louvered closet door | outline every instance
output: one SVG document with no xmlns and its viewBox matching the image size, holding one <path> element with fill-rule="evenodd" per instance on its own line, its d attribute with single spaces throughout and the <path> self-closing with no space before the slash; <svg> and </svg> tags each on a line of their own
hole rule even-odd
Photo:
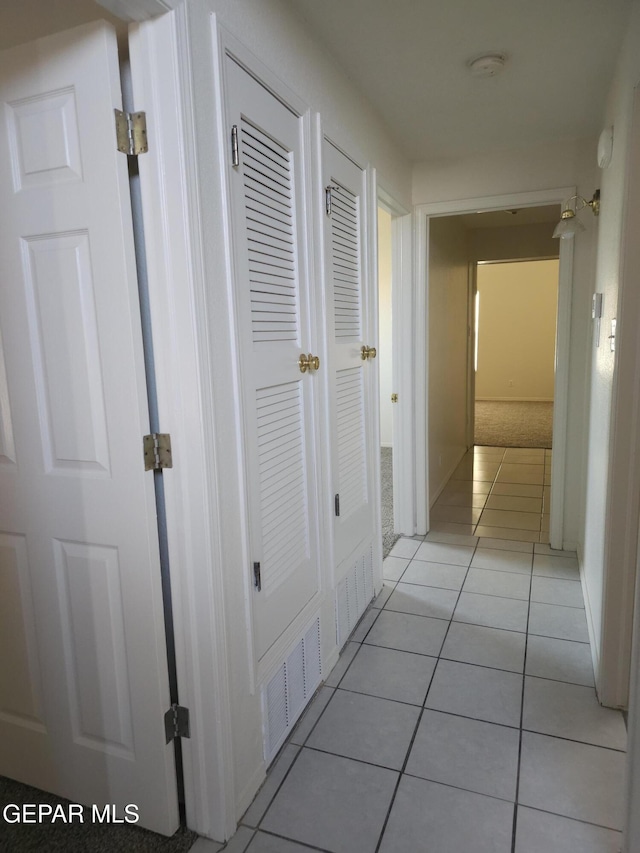
<svg viewBox="0 0 640 853">
<path fill-rule="evenodd" d="M 314 374 L 299 372 L 298 356 L 314 349 L 309 332 L 309 301 L 303 239 L 304 186 L 302 149 L 303 121 L 228 57 L 227 71 L 229 131 L 237 127 L 239 165 L 230 167 L 240 356 L 242 377 L 251 539 L 250 572 L 255 561 L 260 563 L 261 589 L 253 589 L 253 617 L 258 657 L 262 657 L 317 591 L 317 551 L 313 411 L 313 395 L 317 381 Z"/>
<path fill-rule="evenodd" d="M 323 185 L 329 189 L 331 201 L 325 216 L 326 285 L 329 310 L 328 333 L 332 387 L 331 411 L 333 476 L 334 491 L 339 497 L 339 515 L 335 515 L 336 566 L 357 553 L 373 536 L 372 474 L 370 467 L 372 362 L 361 359 L 361 346 L 373 344 L 367 319 L 368 299 L 365 254 L 365 172 L 325 139 L 323 147 Z"/>
</svg>

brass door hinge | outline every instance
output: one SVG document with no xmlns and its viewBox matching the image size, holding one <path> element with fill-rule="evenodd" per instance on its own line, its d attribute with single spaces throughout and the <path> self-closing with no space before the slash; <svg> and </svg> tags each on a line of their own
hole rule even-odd
<svg viewBox="0 0 640 853">
<path fill-rule="evenodd" d="M 148 152 L 148 143 L 146 121 L 146 113 L 142 111 L 130 113 L 115 109 L 115 117 L 117 144 L 117 150 L 123 153 L 136 156 L 140 154 Z"/>
<path fill-rule="evenodd" d="M 145 435 L 143 439 L 143 446 L 145 467 L 145 471 L 154 470 L 159 470 L 173 467 L 170 434 L 165 434 L 155 433 L 153 434 Z"/>
</svg>

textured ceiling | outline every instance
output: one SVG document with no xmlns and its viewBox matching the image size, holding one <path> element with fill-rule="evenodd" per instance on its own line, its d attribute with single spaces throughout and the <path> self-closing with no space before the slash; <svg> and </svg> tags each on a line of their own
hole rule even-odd
<svg viewBox="0 0 640 853">
<path fill-rule="evenodd" d="M 598 135 L 604 103 L 630 9 L 630 0 L 392 0 L 286 0 L 380 113 L 400 147 L 414 160 L 457 157 L 488 150 L 522 148 L 559 140 Z M 502 75 L 486 79 L 472 78 L 466 64 L 468 60 L 491 51 L 506 53 L 509 59 Z"/>
</svg>

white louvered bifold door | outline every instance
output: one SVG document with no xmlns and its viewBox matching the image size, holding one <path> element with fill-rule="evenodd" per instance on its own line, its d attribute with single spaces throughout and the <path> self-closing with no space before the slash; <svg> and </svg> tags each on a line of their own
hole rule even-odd
<svg viewBox="0 0 640 853">
<path fill-rule="evenodd" d="M 246 571 L 252 572 L 254 628 L 258 658 L 262 657 L 292 622 L 317 590 L 317 520 L 313 415 L 313 396 L 317 381 L 313 373 L 301 373 L 298 364 L 299 354 L 311 352 L 308 282 L 304 235 L 303 121 L 229 57 L 226 62 L 230 143 L 229 160 L 235 257 L 235 292 L 238 321 L 251 542 L 250 563 Z M 260 563 L 261 590 L 254 584 L 253 563 Z M 237 134 L 237 165 L 232 165 L 232 132 Z"/>
<path fill-rule="evenodd" d="M 334 491 L 339 497 L 335 502 L 335 560 L 337 567 L 373 536 L 373 477 L 370 468 L 372 377 L 373 363 L 361 358 L 361 346 L 373 346 L 368 317 L 368 279 L 366 259 L 366 173 L 325 139 L 323 147 L 323 182 L 328 191 L 325 215 L 325 280 L 328 309 L 328 335 L 329 367 L 331 379 L 332 468 Z"/>
</svg>

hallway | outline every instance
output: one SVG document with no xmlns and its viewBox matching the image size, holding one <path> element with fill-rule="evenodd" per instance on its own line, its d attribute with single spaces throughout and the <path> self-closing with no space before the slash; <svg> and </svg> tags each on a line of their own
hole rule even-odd
<svg viewBox="0 0 640 853">
<path fill-rule="evenodd" d="M 544 544 L 502 538 L 506 528 L 496 525 L 494 539 L 440 531 L 423 538 L 401 538 L 384 564 L 385 584 L 345 647 L 339 661 L 293 733 L 226 849 L 231 853 L 300 853 L 311 849 L 339 853 L 415 853 L 434 850 L 443 853 L 613 853 L 620 847 L 626 734 L 621 713 L 601 708 L 596 699 L 581 588 L 574 554 L 553 552 Z M 504 451 L 481 449 L 476 466 L 470 454 L 445 490 L 448 495 L 473 494 L 463 473 L 489 475 Z M 529 461 L 515 461 L 511 452 L 506 465 L 523 467 L 519 478 L 530 479 Z M 515 537 L 533 532 L 521 522 Z M 516 513 L 513 508 L 488 511 Z"/>
</svg>

